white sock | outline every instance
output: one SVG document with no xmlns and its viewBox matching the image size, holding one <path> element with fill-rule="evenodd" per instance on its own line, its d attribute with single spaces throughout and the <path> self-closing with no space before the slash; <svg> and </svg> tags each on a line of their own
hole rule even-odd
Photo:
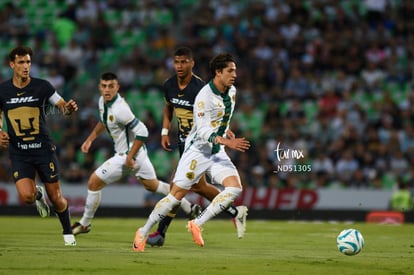
<svg viewBox="0 0 414 275">
<path fill-rule="evenodd" d="M 180 204 L 180 201 L 176 199 L 173 195 L 169 194 L 168 195 L 159 201 L 158 202 L 155 206 L 148 218 L 146 223 L 141 229 L 140 227 L 140 232 L 145 235 L 147 235 L 155 224 L 159 222 L 175 207 Z"/>
<path fill-rule="evenodd" d="M 84 226 L 90 225 L 92 220 L 94 216 L 94 215 L 98 208 L 100 204 L 101 198 L 101 190 L 97 191 L 94 191 L 88 190 L 88 193 L 86 201 L 83 215 L 80 221 L 80 223 Z"/>
<path fill-rule="evenodd" d="M 186 214 L 190 214 L 191 212 L 191 204 L 187 199 L 183 198 L 181 201 L 181 205 L 180 206 Z"/>
<path fill-rule="evenodd" d="M 224 210 L 233 203 L 234 200 L 241 194 L 242 190 L 241 188 L 231 187 L 226 187 L 223 191 L 219 193 L 202 213 L 201 215 L 197 217 L 194 221 L 197 225 L 202 225 L 212 218 L 216 216 Z"/>
<path fill-rule="evenodd" d="M 170 189 L 170 185 L 160 180 L 156 191 L 158 193 L 166 195 L 169 194 Z M 190 214 L 191 212 L 191 204 L 187 199 L 183 198 L 181 202 L 181 207 L 186 214 Z"/>
<path fill-rule="evenodd" d="M 169 194 L 170 189 L 170 185 L 167 183 L 160 180 L 159 181 L 157 188 L 155 192 L 161 194 L 165 195 Z"/>
</svg>

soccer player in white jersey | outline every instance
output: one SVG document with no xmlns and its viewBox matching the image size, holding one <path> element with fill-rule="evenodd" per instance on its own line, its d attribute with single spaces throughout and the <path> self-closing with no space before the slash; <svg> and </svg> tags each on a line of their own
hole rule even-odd
<svg viewBox="0 0 414 275">
<path fill-rule="evenodd" d="M 220 213 L 230 205 L 242 193 L 242 186 L 238 171 L 225 151 L 223 146 L 243 152 L 249 149 L 250 145 L 249 141 L 244 138 L 237 138 L 228 130 L 235 104 L 236 90 L 234 83 L 237 75 L 235 59 L 231 54 L 223 53 L 214 57 L 210 63 L 210 69 L 213 79 L 201 89 L 194 102 L 194 125 L 186 140 L 185 150 L 178 164 L 171 189 L 169 194 L 158 202 L 149 216 L 145 225 L 137 230 L 132 249 L 140 252 L 144 251 L 147 238 L 151 228 L 171 211 L 175 207 L 180 204 L 192 185 L 196 184 L 205 172 L 216 182 L 221 184 L 224 188 L 198 217 L 188 222 L 187 226 L 192 235 L 194 242 L 200 246 L 204 246 L 204 241 L 201 233 L 203 224 Z"/>
<path fill-rule="evenodd" d="M 88 183 L 88 191 L 82 218 L 77 222 L 72 225 L 73 234 L 88 233 L 91 229 L 91 222 L 99 206 L 101 198 L 101 191 L 106 185 L 116 181 L 129 174 L 136 176 L 146 189 L 150 191 L 167 195 L 170 189 L 170 185 L 157 179 L 154 168 L 147 154 L 147 151 L 144 143 L 148 137 L 148 130 L 144 123 L 137 119 L 124 99 L 118 92 L 120 87 L 117 77 L 114 73 L 109 72 L 101 74 L 99 85 L 99 89 L 101 96 L 99 99 L 99 106 L 100 120 L 81 146 L 82 153 L 88 153 L 92 143 L 99 135 L 107 131 L 113 140 L 115 154 L 94 171 L 90 177 Z M 182 208 L 187 214 L 191 215 L 192 209 L 191 203 L 184 199 L 184 203 L 180 204 Z"/>
</svg>

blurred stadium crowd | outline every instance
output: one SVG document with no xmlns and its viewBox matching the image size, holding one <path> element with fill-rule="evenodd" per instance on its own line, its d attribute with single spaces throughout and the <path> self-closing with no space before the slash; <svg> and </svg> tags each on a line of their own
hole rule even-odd
<svg viewBox="0 0 414 275">
<path fill-rule="evenodd" d="M 83 155 L 79 147 L 98 119 L 97 106 L 99 75 L 106 70 L 116 72 L 121 82 L 123 93 L 139 119 L 145 122 L 151 134 L 147 146 L 159 177 L 168 180 L 177 160 L 177 154 L 165 153 L 160 146 L 160 132 L 163 103 L 162 82 L 173 73 L 171 57 L 177 45 L 188 45 L 194 50 L 197 74 L 208 81 L 208 60 L 217 53 L 224 51 L 232 52 L 238 58 L 238 101 L 232 127 L 238 136 L 244 136 L 251 140 L 253 146 L 247 154 L 231 153 L 246 186 L 287 186 L 299 188 L 392 188 L 401 180 L 414 188 L 414 92 L 413 88 L 414 26 L 414 5 L 412 0 L 242 0 L 238 1 L 220 0 L 201 1 L 193 0 L 107 0 L 14 0 L 0 4 L 0 54 L 5 57 L 0 72 L 1 81 L 7 79 L 11 74 L 6 54 L 17 44 L 26 44 L 34 49 L 32 75 L 46 78 L 67 98 L 75 98 L 81 107 L 75 119 L 71 120 L 58 116 L 49 115 L 51 131 L 59 149 L 63 183 L 85 183 L 89 175 L 112 151 L 112 142 L 105 136 L 94 142 L 91 154 Z M 0 181 L 12 182 L 7 153 L 3 151 L 0 155 Z M 277 148 L 285 153 L 285 158 L 278 159 Z M 136 179 L 126 178 L 124 182 L 135 185 Z M 296 158 L 291 152 L 301 152 Z M 285 171 L 287 166 L 296 171 Z"/>
</svg>

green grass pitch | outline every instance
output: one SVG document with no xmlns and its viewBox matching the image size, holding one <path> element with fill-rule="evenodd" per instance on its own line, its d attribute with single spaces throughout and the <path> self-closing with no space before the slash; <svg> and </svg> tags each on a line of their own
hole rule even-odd
<svg viewBox="0 0 414 275">
<path fill-rule="evenodd" d="M 77 236 L 77 247 L 64 247 L 60 226 L 56 217 L 43 218 L 37 217 L 11 217 L 1 216 L 0 221 L 0 274 L 192 274 L 339 274 L 414 274 L 414 224 L 396 225 L 388 225 L 357 223 L 344 223 L 285 221 L 268 221 L 248 220 L 247 232 L 243 239 L 238 239 L 231 220 L 214 219 L 204 226 L 204 234 L 205 246 L 201 248 L 195 245 L 185 227 L 186 223 L 185 219 L 176 219 L 171 225 L 164 247 L 147 247 L 144 253 L 132 252 L 132 243 L 136 228 L 144 224 L 144 219 L 133 219 L 95 218 L 91 233 Z M 365 248 L 357 256 L 345 256 L 339 253 L 336 247 L 336 236 L 343 229 L 351 227 L 359 229 L 365 238 Z"/>
</svg>

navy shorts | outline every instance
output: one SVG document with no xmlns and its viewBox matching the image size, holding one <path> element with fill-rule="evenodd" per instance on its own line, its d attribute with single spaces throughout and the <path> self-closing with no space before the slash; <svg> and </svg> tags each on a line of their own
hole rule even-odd
<svg viewBox="0 0 414 275">
<path fill-rule="evenodd" d="M 15 157 L 11 158 L 11 162 L 12 174 L 14 181 L 16 182 L 20 179 L 25 178 L 29 178 L 35 180 L 36 174 L 43 183 L 53 183 L 59 181 L 59 169 L 58 162 L 55 152 L 49 154 L 40 156 L 35 156 Z"/>
</svg>

